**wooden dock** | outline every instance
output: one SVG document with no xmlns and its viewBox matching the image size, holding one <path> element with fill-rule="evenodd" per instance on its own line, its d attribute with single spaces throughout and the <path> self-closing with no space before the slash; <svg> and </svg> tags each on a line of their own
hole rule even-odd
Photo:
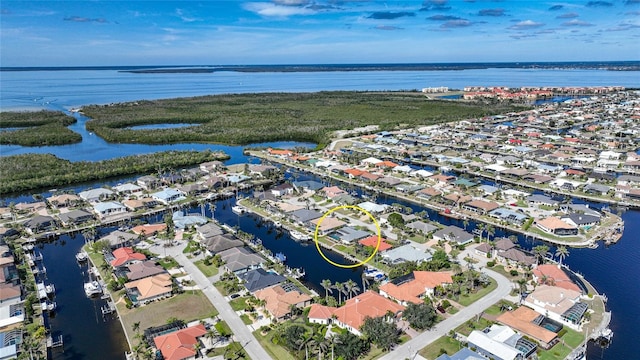
<svg viewBox="0 0 640 360">
<path fill-rule="evenodd" d="M 46 342 L 47 348 L 53 348 L 64 347 L 64 344 L 62 335 L 58 335 L 58 337 L 54 338 L 52 336 L 48 336 Z"/>
</svg>

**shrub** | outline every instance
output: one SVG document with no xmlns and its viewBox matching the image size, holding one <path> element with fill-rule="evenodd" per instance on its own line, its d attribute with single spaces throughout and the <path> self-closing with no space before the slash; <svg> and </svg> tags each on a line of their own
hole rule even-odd
<svg viewBox="0 0 640 360">
<path fill-rule="evenodd" d="M 509 272 L 511 276 L 516 276 L 520 273 L 517 270 L 513 269 L 511 270 L 509 271 L 511 272 Z"/>
<path fill-rule="evenodd" d="M 495 266 L 495 261 L 490 261 L 489 262 L 488 261 L 486 265 L 487 267 L 491 267 Z"/>
<path fill-rule="evenodd" d="M 451 303 L 446 299 L 441 302 L 441 306 L 445 309 L 449 308 L 451 305 Z"/>
</svg>

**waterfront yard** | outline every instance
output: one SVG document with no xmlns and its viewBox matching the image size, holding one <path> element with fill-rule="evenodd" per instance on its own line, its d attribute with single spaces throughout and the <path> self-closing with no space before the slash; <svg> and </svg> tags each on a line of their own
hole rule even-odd
<svg viewBox="0 0 640 360">
<path fill-rule="evenodd" d="M 158 301 L 137 308 L 127 309 L 123 301 L 117 301 L 118 310 L 127 333 L 132 339 L 133 329 L 133 324 L 139 322 L 140 329 L 143 330 L 149 327 L 162 325 L 166 323 L 168 319 L 174 317 L 187 322 L 210 317 L 214 317 L 219 313 L 201 291 L 193 291 L 180 294 L 166 300 Z"/>
<path fill-rule="evenodd" d="M 539 360 L 560 360 L 564 359 L 574 349 L 581 344 L 584 338 L 583 334 L 573 330 L 565 328 L 560 332 L 568 331 L 560 337 L 560 341 L 555 346 L 548 350 L 544 351 L 539 351 L 538 354 Z"/>
</svg>

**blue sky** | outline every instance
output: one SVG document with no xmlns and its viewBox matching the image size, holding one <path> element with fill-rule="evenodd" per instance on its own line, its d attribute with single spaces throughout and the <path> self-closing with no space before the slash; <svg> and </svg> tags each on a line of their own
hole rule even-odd
<svg viewBox="0 0 640 360">
<path fill-rule="evenodd" d="M 2 66 L 36 66 L 250 64 L 379 63 L 552 61 L 639 60 L 640 54 L 640 0 L 545 1 L 513 0 L 500 1 L 466 0 L 387 1 L 347 0 L 163 1 L 21 1 L 3 0 L 0 4 L 0 60 Z"/>
</svg>

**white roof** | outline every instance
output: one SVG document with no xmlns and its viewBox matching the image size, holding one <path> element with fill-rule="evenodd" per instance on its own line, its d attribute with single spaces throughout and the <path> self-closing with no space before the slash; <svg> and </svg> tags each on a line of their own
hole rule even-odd
<svg viewBox="0 0 640 360">
<path fill-rule="evenodd" d="M 520 352 L 516 349 L 497 340 L 491 338 L 489 335 L 477 330 L 473 330 L 467 338 L 468 342 L 473 344 L 478 347 L 486 351 L 491 353 L 504 360 L 512 360 L 516 359 Z"/>
<path fill-rule="evenodd" d="M 423 169 L 419 169 L 421 170 L 414 171 L 409 174 L 412 176 L 414 176 L 429 177 L 434 175 L 434 173 Z"/>
<path fill-rule="evenodd" d="M 508 168 L 498 164 L 493 164 L 485 166 L 485 170 L 486 169 L 492 170 L 496 172 L 501 172 L 507 169 L 509 169 Z"/>
<path fill-rule="evenodd" d="M 393 171 L 405 172 L 406 173 L 412 171 L 412 169 L 411 167 L 407 165 L 402 165 L 404 166 L 395 166 L 397 167 L 393 168 Z"/>
<path fill-rule="evenodd" d="M 78 194 L 81 198 L 85 200 L 94 199 L 100 198 L 101 195 L 110 195 L 114 194 L 114 192 L 108 189 L 102 188 L 98 188 L 94 189 L 83 191 Z"/>
<path fill-rule="evenodd" d="M 370 202 L 366 201 L 368 202 L 363 202 L 357 205 L 359 207 L 369 212 L 374 213 L 382 212 L 386 210 L 389 206 L 390 205 L 382 204 L 377 204 Z"/>
<path fill-rule="evenodd" d="M 370 157 L 361 161 L 362 163 L 375 164 L 382 162 L 382 160 L 376 158 Z"/>
<path fill-rule="evenodd" d="M 508 190 L 504 190 L 504 194 L 510 196 L 527 196 L 531 195 L 531 193 L 513 189 L 506 189 Z"/>
<path fill-rule="evenodd" d="M 115 190 L 119 192 L 128 191 L 138 191 L 142 189 L 140 186 L 130 183 L 126 183 L 114 187 Z"/>
</svg>

